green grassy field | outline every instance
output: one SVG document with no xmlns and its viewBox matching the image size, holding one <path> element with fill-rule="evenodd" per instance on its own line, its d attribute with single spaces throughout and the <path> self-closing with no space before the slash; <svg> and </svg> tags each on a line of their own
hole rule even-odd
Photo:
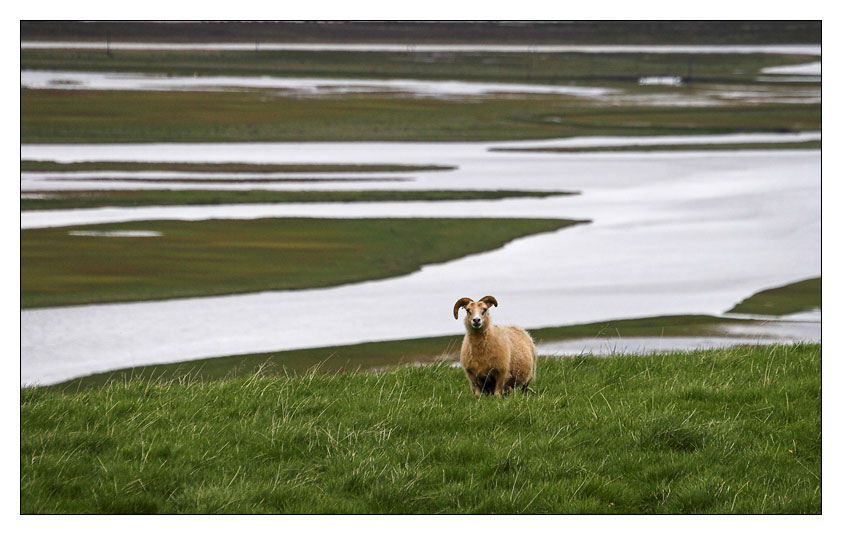
<svg viewBox="0 0 842 535">
<path fill-rule="evenodd" d="M 755 347 L 641 357 L 540 359 L 534 394 L 474 400 L 461 370 L 447 366 L 403 367 L 381 373 L 311 374 L 296 377 L 259 375 L 222 381 L 131 381 L 73 393 L 31 388 L 21 389 L 21 513 L 572 513 L 595 514 L 683 513 L 726 514 L 822 513 L 821 345 Z"/>
<path fill-rule="evenodd" d="M 594 82 L 636 81 L 642 76 L 657 74 L 688 77 L 694 82 L 752 83 L 765 67 L 816 61 L 815 56 L 760 54 L 539 53 L 451 53 L 412 51 L 393 52 L 343 51 L 187 51 L 114 50 L 109 54 L 102 50 L 56 49 L 21 49 L 21 69 L 35 70 L 158 73 L 173 75 L 223 75 L 387 79 L 398 78 L 556 84 Z"/>
<path fill-rule="evenodd" d="M 666 135 L 821 130 L 821 105 L 751 104 L 722 107 L 588 106 L 577 98 L 546 96 L 452 100 L 397 98 L 385 95 L 349 95 L 302 99 L 256 91 L 238 92 L 168 92 L 35 90 L 21 89 L 21 142 L 26 143 L 196 142 L 271 141 L 480 141 L 553 138 L 580 135 Z"/>
<path fill-rule="evenodd" d="M 89 208 L 109 206 L 166 206 L 263 203 L 291 203 L 421 201 L 469 200 L 490 200 L 510 198 L 543 198 L 556 195 L 570 195 L 570 192 L 552 191 L 478 190 L 383 191 L 379 190 L 359 191 L 284 191 L 250 190 L 237 191 L 217 190 L 64 190 L 60 191 L 39 191 L 38 195 L 47 195 L 47 198 L 20 198 L 20 210 L 43 210 Z"/>
<path fill-rule="evenodd" d="M 442 262 L 500 247 L 516 238 L 559 229 L 582 222 L 550 219 L 287 219 L 180 221 L 154 221 L 21 230 L 21 308 L 104 302 L 129 301 L 322 287 L 390 277 L 414 272 L 423 265 Z M 72 236 L 71 231 L 120 231 L 141 230 L 160 232 L 162 236 L 134 237 Z"/>
<path fill-rule="evenodd" d="M 728 312 L 733 313 L 775 315 L 785 315 L 817 308 L 821 308 L 821 277 L 817 277 L 761 291 L 740 302 Z"/>
<path fill-rule="evenodd" d="M 52 386 L 20 389 L 20 510 L 21 514 L 368 513 L 822 514 L 822 345 L 760 346 L 664 355 L 540 359 L 534 394 L 474 400 L 462 371 L 445 361 L 426 366 L 394 366 L 452 357 L 462 340 L 460 335 L 224 357 L 111 371 Z M 20 68 L 169 74 L 446 79 L 608 87 L 635 96 L 694 96 L 722 88 L 750 92 L 772 87 L 754 80 L 763 67 L 817 61 L 816 57 L 761 54 L 432 54 L 411 49 L 420 42 L 569 43 L 821 43 L 821 22 L 674 21 L 558 24 L 401 24 L 378 22 L 339 25 L 234 23 L 230 24 L 89 23 L 21 21 L 21 39 L 192 41 L 285 41 L 406 42 L 406 53 L 20 50 Z M 354 94 L 300 98 L 271 91 L 191 92 L 20 90 L 20 143 L 343 141 L 488 141 L 596 135 L 668 135 L 821 130 L 821 105 L 733 103 L 720 107 L 618 104 L 563 96 L 501 96 L 453 100 Z M 497 248 L 516 238 L 560 229 L 583 221 L 471 219 L 453 213 L 454 219 L 150 221 L 21 231 L 21 308 L 322 287 L 407 274 L 423 266 Z M 21 210 L 195 203 L 390 200 L 521 195 L 525 192 L 229 192 L 153 191 L 60 193 L 61 199 L 21 199 Z M 300 165 L 21 161 L 22 171 L 141 170 L 204 172 L 295 172 L 299 182 L 316 181 L 305 173 L 357 172 L 410 173 L 450 169 L 431 152 L 429 165 Z M 600 336 L 701 336 L 744 320 L 703 316 L 672 316 L 531 329 L 535 341 Z M 821 305 L 821 278 L 760 292 L 731 311 L 778 315 Z M 69 231 L 157 230 L 162 236 L 136 238 L 68 235 Z M 686 76 L 683 88 L 640 87 L 639 75 Z M 773 148 L 821 148 L 820 141 Z M 701 150 L 708 147 L 670 147 L 657 150 Z M 746 144 L 717 149 L 771 148 Z M 819 83 L 793 85 L 816 90 Z"/>
</svg>

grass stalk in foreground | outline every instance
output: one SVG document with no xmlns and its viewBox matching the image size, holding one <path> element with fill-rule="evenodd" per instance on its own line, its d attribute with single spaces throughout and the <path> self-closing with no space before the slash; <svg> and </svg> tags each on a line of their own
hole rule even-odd
<svg viewBox="0 0 842 535">
<path fill-rule="evenodd" d="M 582 513 L 586 514 L 689 513 L 718 514 L 821 513 L 821 345 L 751 347 L 641 357 L 540 359 L 534 394 L 474 400 L 461 370 L 447 366 L 403 367 L 381 373 L 309 374 L 298 377 L 256 375 L 223 381 L 196 382 L 189 376 L 169 381 L 132 380 L 74 393 L 42 389 L 21 389 L 21 513 Z"/>
</svg>

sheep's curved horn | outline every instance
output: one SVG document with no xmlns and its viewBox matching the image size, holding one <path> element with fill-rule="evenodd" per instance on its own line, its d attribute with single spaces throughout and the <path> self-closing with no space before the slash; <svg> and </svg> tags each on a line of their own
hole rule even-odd
<svg viewBox="0 0 842 535">
<path fill-rule="evenodd" d="M 458 313 L 459 309 L 472 302 L 472 299 L 465 297 L 461 298 L 455 303 L 453 311 L 455 319 L 458 319 Z"/>
<path fill-rule="evenodd" d="M 480 298 L 480 302 L 484 302 L 490 306 L 491 305 L 495 306 L 496 308 L 498 305 L 498 303 L 495 297 L 491 296 L 486 296 L 481 299 Z"/>
</svg>

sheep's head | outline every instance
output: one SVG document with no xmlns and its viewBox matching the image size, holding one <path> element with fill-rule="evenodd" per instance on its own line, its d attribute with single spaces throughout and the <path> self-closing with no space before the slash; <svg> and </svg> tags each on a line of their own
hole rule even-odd
<svg viewBox="0 0 842 535">
<path fill-rule="evenodd" d="M 491 306 L 498 306 L 497 300 L 492 296 L 486 296 L 478 301 L 474 301 L 466 297 L 459 299 L 454 306 L 454 318 L 458 319 L 458 312 L 460 308 L 464 308 L 467 313 L 465 320 L 466 328 L 477 330 L 481 330 L 490 325 L 490 314 L 487 313 Z"/>
</svg>

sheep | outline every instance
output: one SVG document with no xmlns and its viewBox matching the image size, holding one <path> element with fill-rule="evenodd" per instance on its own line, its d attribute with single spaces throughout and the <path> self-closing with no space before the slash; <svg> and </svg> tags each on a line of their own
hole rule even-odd
<svg viewBox="0 0 842 535">
<path fill-rule="evenodd" d="M 500 326 L 492 325 L 489 310 L 491 306 L 498 306 L 497 300 L 492 296 L 486 296 L 476 302 L 466 297 L 459 299 L 453 307 L 454 318 L 458 320 L 458 311 L 464 307 L 467 313 L 464 321 L 466 332 L 461 348 L 460 361 L 469 381 L 472 393 L 478 398 L 484 393 L 501 397 L 517 386 L 521 387 L 522 392 L 533 391 L 528 385 L 535 379 L 537 360 L 536 350 L 531 336 L 522 328 L 515 326 Z"/>
</svg>

